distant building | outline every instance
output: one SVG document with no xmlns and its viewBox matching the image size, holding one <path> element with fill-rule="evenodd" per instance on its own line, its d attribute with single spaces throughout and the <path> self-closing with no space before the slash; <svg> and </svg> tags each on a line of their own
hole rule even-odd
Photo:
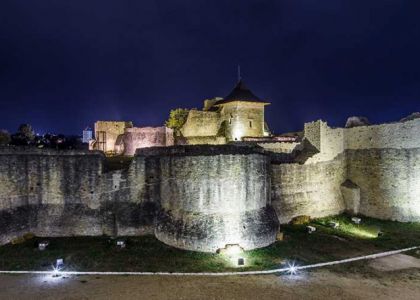
<svg viewBox="0 0 420 300">
<path fill-rule="evenodd" d="M 93 132 L 91 128 L 90 127 L 86 127 L 83 131 L 82 140 L 83 143 L 89 143 L 93 138 Z"/>
</svg>

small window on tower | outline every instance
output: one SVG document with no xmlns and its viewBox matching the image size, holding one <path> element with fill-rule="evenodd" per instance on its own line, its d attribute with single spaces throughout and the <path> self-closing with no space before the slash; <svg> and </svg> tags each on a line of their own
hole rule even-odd
<svg viewBox="0 0 420 300">
<path fill-rule="evenodd" d="M 249 127 L 252 128 L 252 121 L 249 121 Z"/>
</svg>

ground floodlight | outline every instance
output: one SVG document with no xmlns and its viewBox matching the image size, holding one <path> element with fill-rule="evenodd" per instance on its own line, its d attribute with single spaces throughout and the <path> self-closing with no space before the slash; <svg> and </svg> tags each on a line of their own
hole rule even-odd
<svg viewBox="0 0 420 300">
<path fill-rule="evenodd" d="M 123 240 L 118 240 L 116 243 L 118 247 L 123 248 L 127 247 L 126 246 L 126 242 Z"/>
<path fill-rule="evenodd" d="M 38 249 L 41 251 L 45 250 L 49 244 L 49 242 L 47 241 L 41 241 L 43 242 L 39 242 L 38 245 Z"/>
<path fill-rule="evenodd" d="M 241 257 L 239 259 L 238 257 L 237 265 L 240 266 L 244 266 L 245 264 L 245 259 Z"/>
<path fill-rule="evenodd" d="M 293 261 L 292 263 L 288 263 L 288 270 L 287 270 L 290 275 L 294 275 L 296 274 L 298 269 L 297 268 L 297 267 Z"/>
<path fill-rule="evenodd" d="M 56 260 L 56 268 L 60 268 L 64 266 L 64 260 L 61 258 L 60 258 Z"/>
<path fill-rule="evenodd" d="M 332 228 L 337 229 L 339 227 L 339 223 L 334 221 L 330 221 L 332 222 L 329 222 L 329 226 Z"/>
<path fill-rule="evenodd" d="M 233 255 L 238 254 L 243 252 L 243 249 L 237 244 L 227 244 L 225 247 L 225 253 L 228 255 Z"/>
<path fill-rule="evenodd" d="M 312 226 L 307 226 L 307 232 L 310 234 L 316 231 L 316 227 Z"/>
</svg>

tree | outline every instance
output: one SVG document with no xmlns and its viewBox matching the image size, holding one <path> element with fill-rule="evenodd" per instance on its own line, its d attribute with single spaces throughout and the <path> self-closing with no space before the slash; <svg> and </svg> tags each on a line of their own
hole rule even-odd
<svg viewBox="0 0 420 300">
<path fill-rule="evenodd" d="M 11 139 L 11 137 L 7 130 L 0 129 L 0 145 L 8 145 L 10 143 Z"/>
<path fill-rule="evenodd" d="M 35 137 L 35 135 L 34 131 L 31 126 L 32 125 L 26 124 L 21 124 L 18 129 L 18 132 L 12 135 L 12 144 L 15 145 L 26 145 L 30 144 L 34 141 Z"/>
<path fill-rule="evenodd" d="M 188 109 L 177 108 L 170 111 L 170 115 L 168 120 L 165 123 L 166 127 L 174 129 L 175 132 L 178 132 L 182 127 L 185 123 L 187 119 L 189 111 Z"/>
<path fill-rule="evenodd" d="M 30 142 L 32 142 L 35 138 L 35 133 L 31 125 L 27 124 L 21 124 L 18 129 L 18 134 L 22 136 L 24 139 Z"/>
</svg>

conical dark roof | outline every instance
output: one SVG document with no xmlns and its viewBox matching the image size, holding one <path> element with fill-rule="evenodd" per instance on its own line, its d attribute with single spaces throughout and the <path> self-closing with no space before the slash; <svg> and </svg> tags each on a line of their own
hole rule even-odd
<svg viewBox="0 0 420 300">
<path fill-rule="evenodd" d="M 218 105 L 236 101 L 253 102 L 259 102 L 266 103 L 259 98 L 250 91 L 245 85 L 241 79 L 234 88 L 224 99 L 218 101 L 213 105 Z"/>
</svg>

